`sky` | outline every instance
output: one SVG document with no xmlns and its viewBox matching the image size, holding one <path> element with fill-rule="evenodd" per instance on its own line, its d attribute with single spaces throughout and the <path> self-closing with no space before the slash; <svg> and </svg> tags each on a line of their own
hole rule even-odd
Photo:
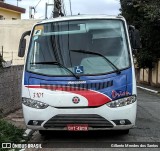
<svg viewBox="0 0 160 151">
<path fill-rule="evenodd" d="M 71 0 L 72 15 L 77 15 L 78 13 L 83 14 L 102 14 L 113 15 L 117 15 L 119 14 L 120 4 L 119 0 Z M 45 3 L 52 4 L 54 0 L 20 0 L 22 1 L 18 1 L 18 6 L 26 9 L 26 13 L 22 15 L 22 19 L 28 19 L 29 17 L 29 6 L 35 7 L 37 5 L 36 9 L 36 13 L 34 14 L 34 18 L 37 19 L 44 19 L 45 15 Z M 70 9 L 69 0 L 63 0 L 66 12 L 67 15 L 71 15 Z M 47 17 L 50 18 L 52 13 L 53 6 L 49 6 L 48 8 Z M 5 2 L 17 6 L 17 0 L 5 0 Z"/>
</svg>

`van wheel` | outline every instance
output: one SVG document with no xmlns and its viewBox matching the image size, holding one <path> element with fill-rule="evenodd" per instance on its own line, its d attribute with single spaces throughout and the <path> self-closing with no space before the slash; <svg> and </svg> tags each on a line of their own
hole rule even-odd
<svg viewBox="0 0 160 151">
<path fill-rule="evenodd" d="M 48 131 L 46 130 L 39 130 L 39 133 L 42 135 L 47 135 Z"/>
<path fill-rule="evenodd" d="M 125 135 L 129 134 L 129 129 L 125 130 L 120 130 L 120 132 L 119 130 L 120 134 Z"/>
</svg>

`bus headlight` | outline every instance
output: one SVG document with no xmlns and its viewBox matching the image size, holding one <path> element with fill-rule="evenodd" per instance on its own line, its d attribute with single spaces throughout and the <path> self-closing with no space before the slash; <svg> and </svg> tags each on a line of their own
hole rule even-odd
<svg viewBox="0 0 160 151">
<path fill-rule="evenodd" d="M 135 96 L 131 96 L 123 98 L 110 102 L 106 104 L 107 106 L 112 108 L 121 107 L 134 103 L 136 100 L 136 96 L 134 95 Z"/>
<path fill-rule="evenodd" d="M 27 106 L 38 109 L 44 109 L 48 107 L 49 105 L 45 103 L 42 103 L 42 102 L 31 99 L 27 98 L 22 98 L 22 103 Z"/>
</svg>

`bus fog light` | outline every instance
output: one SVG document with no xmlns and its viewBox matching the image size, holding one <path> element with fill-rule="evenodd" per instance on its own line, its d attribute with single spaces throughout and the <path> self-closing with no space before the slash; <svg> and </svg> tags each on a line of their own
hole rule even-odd
<svg viewBox="0 0 160 151">
<path fill-rule="evenodd" d="M 136 100 L 136 96 L 134 95 L 132 96 L 131 96 L 123 98 L 116 100 L 113 101 L 106 104 L 107 106 L 112 108 L 121 107 L 134 103 Z"/>
<path fill-rule="evenodd" d="M 121 125 L 125 125 L 125 120 L 121 120 L 119 121 Z"/>
<path fill-rule="evenodd" d="M 38 109 L 44 109 L 48 107 L 49 105 L 45 103 L 31 99 L 27 98 L 22 98 L 22 103 L 27 106 Z"/>
<path fill-rule="evenodd" d="M 27 125 L 30 125 L 39 126 L 45 121 L 41 120 L 30 120 Z"/>
<path fill-rule="evenodd" d="M 33 123 L 33 125 L 38 125 L 38 121 L 34 120 Z"/>
<path fill-rule="evenodd" d="M 117 125 L 130 125 L 132 123 L 127 119 L 120 119 L 116 120 L 111 120 Z"/>
</svg>

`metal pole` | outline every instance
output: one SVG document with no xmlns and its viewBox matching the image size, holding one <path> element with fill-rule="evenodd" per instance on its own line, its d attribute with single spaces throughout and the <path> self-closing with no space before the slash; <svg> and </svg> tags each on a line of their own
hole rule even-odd
<svg viewBox="0 0 160 151">
<path fill-rule="evenodd" d="M 17 0 L 17 8 L 18 6 L 18 1 L 23 1 L 21 0 Z"/>
<path fill-rule="evenodd" d="M 48 7 L 46 2 L 45 9 L 45 19 L 47 19 L 47 9 Z"/>
<path fill-rule="evenodd" d="M 33 18 L 32 17 L 32 8 L 33 7 L 29 6 L 29 19 Z"/>
<path fill-rule="evenodd" d="M 54 7 L 53 14 L 53 18 L 59 17 L 59 0 L 54 0 Z"/>
<path fill-rule="evenodd" d="M 70 11 L 72 17 L 72 11 L 71 0 L 69 0 L 70 6 Z"/>
<path fill-rule="evenodd" d="M 2 47 L 2 60 L 3 58 L 3 45 Z"/>
<path fill-rule="evenodd" d="M 34 16 L 32 14 L 32 9 L 34 9 L 34 7 L 33 6 L 29 6 L 29 19 L 34 19 Z"/>
<path fill-rule="evenodd" d="M 50 4 L 46 3 L 45 8 L 45 19 L 48 19 L 47 15 L 48 13 L 48 6 L 53 6 L 54 8 L 54 4 Z"/>
<path fill-rule="evenodd" d="M 12 52 L 12 63 L 13 61 L 13 50 Z"/>
</svg>

